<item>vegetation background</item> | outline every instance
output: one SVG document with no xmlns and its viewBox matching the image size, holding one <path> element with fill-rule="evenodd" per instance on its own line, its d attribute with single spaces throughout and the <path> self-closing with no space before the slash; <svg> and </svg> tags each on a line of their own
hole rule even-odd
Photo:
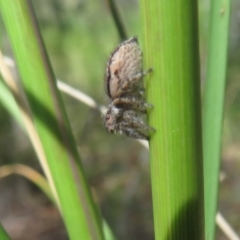
<svg viewBox="0 0 240 240">
<path fill-rule="evenodd" d="M 102 119 L 98 112 L 70 97 L 62 94 L 88 178 L 97 200 L 101 206 L 102 214 L 118 239 L 137 239 L 141 240 L 153 239 L 153 230 L 151 190 L 147 150 L 134 140 L 107 134 L 102 123 Z M 103 0 L 96 1 L 90 0 L 50 0 L 45 2 L 38 0 L 34 0 L 33 2 L 40 26 L 42 35 L 54 70 L 57 78 L 88 94 L 100 103 L 106 105 L 108 101 L 104 91 L 104 74 L 107 60 L 111 52 L 120 41 L 107 2 Z M 231 31 L 229 41 L 229 56 L 223 131 L 222 172 L 225 177 L 220 184 L 219 201 L 219 209 L 223 215 L 240 236 L 240 126 L 240 4 L 239 0 L 232 0 Z M 42 192 L 31 183 L 22 177 L 13 175 L 7 178 L 0 179 L 0 221 L 13 239 L 21 240 L 40 239 L 68 239 L 63 223 L 57 210 Z M 28 138 L 15 121 L 1 105 L 0 108 L 0 166 L 11 163 L 23 163 L 42 172 Z M 141 29 L 138 4 L 138 0 L 118 0 L 117 5 L 128 36 L 139 36 L 141 45 Z M 207 45 L 209 4 L 209 0 L 199 0 L 200 47 L 201 59 L 202 86 L 204 86 Z M 2 19 L 0 17 L 0 47 L 5 55 L 12 57 L 11 49 Z M 221 240 L 228 239 L 218 230 L 216 239 Z"/>
</svg>

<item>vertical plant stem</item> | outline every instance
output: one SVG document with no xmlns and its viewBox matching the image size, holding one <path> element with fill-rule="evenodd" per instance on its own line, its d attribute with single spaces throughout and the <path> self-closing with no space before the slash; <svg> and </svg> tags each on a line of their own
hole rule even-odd
<svg viewBox="0 0 240 240">
<path fill-rule="evenodd" d="M 221 145 L 222 123 L 224 103 L 225 79 L 226 73 L 228 38 L 230 11 L 230 0 L 211 0 L 210 24 L 208 46 L 207 71 L 207 76 L 204 95 L 203 118 L 203 135 L 204 169 L 205 191 L 205 217 L 206 239 L 212 240 L 215 239 L 215 220 L 217 209 L 218 186 L 219 180 L 219 168 L 221 156 Z"/>
<path fill-rule="evenodd" d="M 150 1 L 140 0 L 140 6 L 142 19 L 145 68 L 153 67 L 153 73 L 146 79 L 147 91 L 147 100 L 155 106 L 149 113 L 149 124 L 157 130 L 150 140 L 150 157 L 153 203 L 155 236 L 156 240 L 166 239 L 171 240 L 179 239 L 184 240 L 188 239 L 195 240 L 204 239 L 203 178 L 202 153 L 201 122 L 199 67 L 197 0 L 154 0 Z"/>
</svg>

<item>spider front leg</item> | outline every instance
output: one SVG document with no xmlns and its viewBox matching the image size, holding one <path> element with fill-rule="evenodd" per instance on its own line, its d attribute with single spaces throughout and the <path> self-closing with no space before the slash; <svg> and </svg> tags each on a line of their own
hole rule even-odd
<svg viewBox="0 0 240 240">
<path fill-rule="evenodd" d="M 127 130 L 127 132 L 137 134 L 141 134 L 146 136 L 149 137 L 151 133 L 155 132 L 156 130 L 152 127 L 147 125 L 143 120 L 140 115 L 135 112 L 136 111 L 128 110 L 130 111 L 126 111 L 123 113 L 122 120 L 119 124 L 119 128 L 123 130 Z M 146 139 L 145 137 L 144 139 Z"/>
<path fill-rule="evenodd" d="M 123 108 L 128 109 L 136 110 L 137 111 L 142 113 L 146 113 L 147 109 L 152 109 L 153 107 L 153 105 L 149 103 L 146 103 L 143 99 L 139 99 L 136 97 L 120 97 L 113 100 L 113 102 L 114 106 Z"/>
<path fill-rule="evenodd" d="M 140 115 L 135 112 L 131 110 L 124 112 L 123 117 L 122 125 L 124 125 L 133 129 L 137 129 L 143 131 L 150 132 L 154 132 L 156 131 L 153 127 L 149 126 L 145 123 Z"/>
<path fill-rule="evenodd" d="M 141 139 L 149 140 L 152 133 L 156 131 L 155 129 L 145 124 L 146 123 L 140 124 L 135 122 L 134 124 L 126 124 L 126 122 L 122 123 L 124 124 L 120 123 L 118 126 L 118 132 L 122 135 L 127 136 L 132 138 Z"/>
<path fill-rule="evenodd" d="M 137 139 L 141 139 L 148 140 L 150 139 L 149 135 L 139 131 L 139 130 L 132 128 L 124 128 L 119 131 L 120 135 L 122 135 L 133 138 Z"/>
<path fill-rule="evenodd" d="M 116 107 L 114 104 L 110 104 L 106 113 L 105 118 L 105 126 L 107 130 L 111 133 L 118 133 L 118 134 L 134 138 L 143 139 L 149 140 L 151 133 L 155 132 L 155 129 L 150 126 L 147 125 L 143 120 L 140 113 L 139 113 L 134 110 L 129 110 L 121 108 Z"/>
</svg>

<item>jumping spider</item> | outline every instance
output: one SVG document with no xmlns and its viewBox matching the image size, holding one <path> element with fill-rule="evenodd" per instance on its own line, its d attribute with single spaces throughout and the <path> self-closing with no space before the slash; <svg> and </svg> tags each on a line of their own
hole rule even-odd
<svg viewBox="0 0 240 240">
<path fill-rule="evenodd" d="M 105 126 L 108 131 L 112 133 L 128 136 L 134 138 L 145 139 L 149 140 L 150 133 L 155 131 L 155 129 L 147 125 L 142 118 L 149 108 L 154 107 L 150 104 L 145 102 L 144 93 L 145 91 L 143 81 L 144 76 L 152 71 L 152 69 L 143 72 L 142 67 L 142 52 L 138 44 L 136 36 L 125 41 L 118 46 L 112 54 L 108 62 L 105 77 L 105 88 L 107 94 L 111 100 L 111 102 L 108 107 L 105 117 Z"/>
</svg>

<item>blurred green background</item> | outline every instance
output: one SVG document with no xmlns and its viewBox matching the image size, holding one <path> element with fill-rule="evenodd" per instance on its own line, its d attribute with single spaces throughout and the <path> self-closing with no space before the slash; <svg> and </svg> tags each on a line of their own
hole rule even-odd
<svg viewBox="0 0 240 240">
<path fill-rule="evenodd" d="M 102 213 L 117 238 L 126 240 L 135 239 L 143 240 L 148 239 L 153 239 L 153 228 L 151 194 L 151 189 L 148 158 L 148 151 L 135 140 L 111 135 L 104 130 L 102 118 L 98 112 L 89 108 L 80 102 L 66 95 L 62 94 L 84 166 L 96 200 L 100 204 Z M 120 41 L 107 1 L 101 0 L 51 0 L 47 1 L 35 0 L 33 2 L 42 34 L 55 74 L 57 78 L 88 94 L 101 104 L 106 105 L 108 100 L 104 91 L 104 75 L 107 61 L 111 52 Z M 222 172 L 225 177 L 220 184 L 219 209 L 230 225 L 240 234 L 240 99 L 240 0 L 232 0 L 232 6 L 231 31 L 229 37 L 229 55 L 223 130 Z M 0 221 L 13 239 L 21 240 L 44 239 L 68 239 L 59 214 L 56 209 L 46 197 L 31 183 L 19 175 L 0 179 Z M 0 166 L 12 163 L 23 163 L 42 172 L 30 142 L 22 129 L 0 104 Z M 117 0 L 117 6 L 128 36 L 138 36 L 141 44 L 141 30 L 138 1 L 134 0 Z M 204 86 L 207 45 L 209 4 L 209 0 L 199 0 L 199 18 L 202 90 Z M 12 57 L 11 47 L 1 18 L 0 19 L 0 47 L 5 55 Z M 228 239 L 218 230 L 216 239 L 221 240 Z"/>
</svg>

